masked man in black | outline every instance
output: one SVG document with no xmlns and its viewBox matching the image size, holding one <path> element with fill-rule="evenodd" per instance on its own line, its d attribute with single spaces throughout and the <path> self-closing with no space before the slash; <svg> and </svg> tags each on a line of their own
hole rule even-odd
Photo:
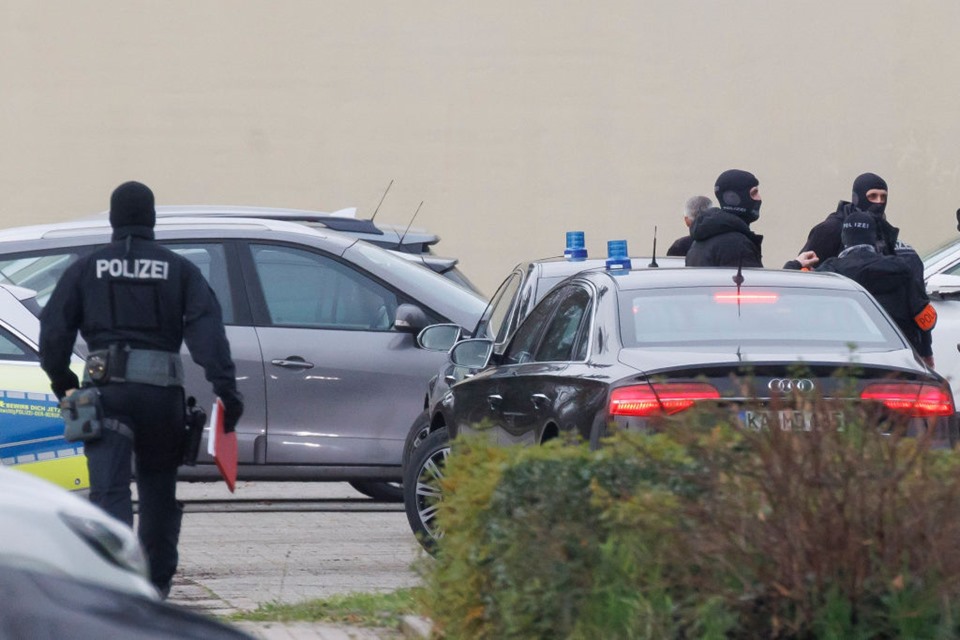
<svg viewBox="0 0 960 640">
<path fill-rule="evenodd" d="M 155 208 L 153 192 L 140 182 L 126 182 L 112 193 L 109 212 L 113 242 L 76 261 L 64 272 L 41 315 L 40 346 L 42 369 L 48 374 L 55 396 L 99 397 L 105 424 L 100 437 L 83 442 L 90 478 L 90 501 L 132 527 L 131 454 L 135 456 L 138 493 L 138 535 L 148 558 L 152 582 L 165 598 L 178 563 L 178 543 L 183 510 L 176 499 L 177 469 L 182 460 L 185 435 L 185 405 L 180 347 L 185 340 L 193 360 L 202 366 L 217 395 L 225 402 L 224 429 L 232 432 L 244 409 L 217 299 L 196 265 L 154 241 Z M 90 350 L 82 386 L 68 364 L 78 331 Z"/>
<path fill-rule="evenodd" d="M 801 251 L 813 251 L 821 262 L 838 255 L 844 249 L 840 236 L 842 223 L 851 212 L 858 210 L 870 213 L 875 217 L 876 223 L 878 249 L 882 254 L 891 255 L 897 253 L 899 229 L 895 228 L 887 221 L 885 213 L 888 193 L 887 183 L 879 176 L 873 173 L 864 173 L 857 177 L 853 184 L 851 202 L 840 201 L 836 210 L 810 230 L 807 241 Z M 799 268 L 791 262 L 786 263 L 785 268 Z"/>
<path fill-rule="evenodd" d="M 843 248 L 837 257 L 829 258 L 818 266 L 815 270 L 839 273 L 857 282 L 871 293 L 895 321 L 916 351 L 928 366 L 933 366 L 931 341 L 924 339 L 924 335 L 930 333 L 936 323 L 937 313 L 930 304 L 922 283 L 916 279 L 906 259 L 893 255 L 884 255 L 877 250 L 878 234 L 877 220 L 873 214 L 861 211 L 854 211 L 843 219 L 840 236 Z"/>
<path fill-rule="evenodd" d="M 714 190 L 720 207 L 709 209 L 698 216 L 691 226 L 691 235 L 693 242 L 686 256 L 685 266 L 701 266 L 762 267 L 761 250 L 762 236 L 750 231 L 750 224 L 758 219 L 761 203 L 758 180 L 751 172 L 733 169 L 724 172 L 717 178 Z"/>
<path fill-rule="evenodd" d="M 899 256 L 905 261 L 919 285 L 923 288 L 923 262 L 913 247 L 899 240 L 899 229 L 890 224 L 886 216 L 888 193 L 887 182 L 875 173 L 863 173 L 856 178 L 853 184 L 851 202 L 840 201 L 836 210 L 811 229 L 801 255 L 815 254 L 814 264 L 837 256 L 844 248 L 840 235 L 844 220 L 853 212 L 858 210 L 869 213 L 874 217 L 876 233 L 876 251 L 882 255 Z M 927 330 L 922 336 L 925 346 L 921 351 L 931 350 L 932 336 Z M 783 266 L 787 269 L 797 269 L 807 266 L 794 259 Z M 933 360 L 931 355 L 929 363 L 932 367 Z"/>
</svg>

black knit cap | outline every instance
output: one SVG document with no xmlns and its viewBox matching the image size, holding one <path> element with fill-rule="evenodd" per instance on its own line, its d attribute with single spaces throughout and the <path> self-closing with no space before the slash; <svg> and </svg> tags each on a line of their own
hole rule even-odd
<svg viewBox="0 0 960 640">
<path fill-rule="evenodd" d="M 751 199 L 750 190 L 759 185 L 758 179 L 750 172 L 737 169 L 732 169 L 723 172 L 716 180 L 714 190 L 720 208 L 740 217 L 749 224 L 759 218 L 760 201 Z"/>
<path fill-rule="evenodd" d="M 884 179 L 876 174 L 867 172 L 860 175 L 856 178 L 853 184 L 851 202 L 853 206 L 863 211 L 868 211 L 877 214 L 883 214 L 885 209 L 886 203 L 871 203 L 867 198 L 867 192 L 873 189 L 877 189 L 888 190 L 887 184 Z"/>
<path fill-rule="evenodd" d="M 144 184 L 134 181 L 130 181 L 122 184 L 115 189 L 111 196 L 109 216 L 110 224 L 114 229 L 122 227 L 140 227 L 153 228 L 156 221 L 154 193 Z"/>
<path fill-rule="evenodd" d="M 844 247 L 849 247 L 859 245 L 866 245 L 875 246 L 877 241 L 877 222 L 875 217 L 870 213 L 862 211 L 852 211 L 843 221 L 841 232 L 841 237 Z"/>
</svg>

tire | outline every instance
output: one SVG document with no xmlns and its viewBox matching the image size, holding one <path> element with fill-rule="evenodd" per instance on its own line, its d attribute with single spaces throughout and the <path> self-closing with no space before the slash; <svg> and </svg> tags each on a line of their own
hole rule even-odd
<svg viewBox="0 0 960 640">
<path fill-rule="evenodd" d="M 406 468 L 412 456 L 414 450 L 419 447 L 429 434 L 430 424 L 429 416 L 426 409 L 417 416 L 409 431 L 405 440 L 402 458 L 402 468 Z"/>
<path fill-rule="evenodd" d="M 404 504 L 407 517 L 412 531 L 425 550 L 431 553 L 435 553 L 437 540 L 443 536 L 443 531 L 437 525 L 435 519 L 439 504 L 442 499 L 437 482 L 443 475 L 444 464 L 450 452 L 449 436 L 446 428 L 440 428 L 432 433 L 414 450 L 409 464 L 404 468 Z"/>
<path fill-rule="evenodd" d="M 348 483 L 357 491 L 375 500 L 381 501 L 398 503 L 404 501 L 402 484 L 396 482 L 366 481 L 355 481 Z"/>
</svg>

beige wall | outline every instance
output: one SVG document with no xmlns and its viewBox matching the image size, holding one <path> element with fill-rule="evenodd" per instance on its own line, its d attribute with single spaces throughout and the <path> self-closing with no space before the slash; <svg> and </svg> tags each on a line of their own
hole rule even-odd
<svg viewBox="0 0 960 640">
<path fill-rule="evenodd" d="M 220 0 L 112 1 L 0 0 L 0 226 L 61 220 L 106 209 L 110 189 L 128 178 L 151 184 L 161 203 L 233 203 L 331 209 L 355 205 L 369 215 L 390 179 L 396 180 L 377 219 L 404 225 L 423 200 L 417 223 L 443 235 L 440 252 L 461 257 L 463 267 L 487 292 L 520 259 L 560 253 L 565 229 L 584 228 L 592 254 L 603 254 L 607 238 L 627 238 L 633 253 L 647 253 L 655 224 L 663 247 L 683 232 L 679 209 L 688 195 L 710 194 L 715 176 L 731 166 L 752 170 L 760 177 L 764 206 L 755 230 L 766 235 L 765 262 L 777 267 L 802 245 L 807 229 L 848 195 L 854 175 L 870 169 L 886 177 L 891 187 L 890 216 L 907 240 L 923 250 L 956 235 L 954 212 L 960 204 L 960 89 L 960 3 L 953 1 L 610 0 L 603 2 L 282 1 Z"/>
</svg>

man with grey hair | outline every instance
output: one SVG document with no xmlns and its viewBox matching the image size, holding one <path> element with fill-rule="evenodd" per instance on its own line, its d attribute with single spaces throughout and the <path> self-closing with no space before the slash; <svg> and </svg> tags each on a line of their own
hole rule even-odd
<svg viewBox="0 0 960 640">
<path fill-rule="evenodd" d="M 703 212 L 711 208 L 712 202 L 708 197 L 702 196 L 694 196 L 687 200 L 684 207 L 684 223 L 689 229 L 698 216 Z M 676 240 L 670 247 L 667 252 L 667 256 L 678 256 L 682 257 L 686 255 L 693 241 L 692 235 L 688 234 Z"/>
</svg>

